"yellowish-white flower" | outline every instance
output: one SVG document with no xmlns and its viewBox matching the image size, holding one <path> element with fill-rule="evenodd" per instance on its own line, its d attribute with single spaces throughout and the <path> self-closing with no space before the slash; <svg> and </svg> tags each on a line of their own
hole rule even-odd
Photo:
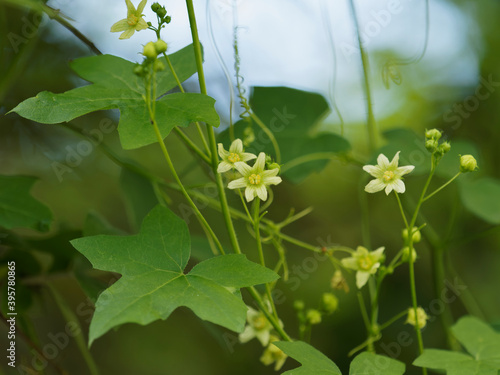
<svg viewBox="0 0 500 375">
<path fill-rule="evenodd" d="M 419 307 L 417 307 L 417 314 L 415 314 L 415 309 L 412 307 L 408 309 L 408 316 L 406 322 L 406 323 L 410 324 L 414 326 L 417 326 L 417 318 L 418 320 L 418 328 L 422 329 L 426 326 L 426 322 L 429 318 L 423 308 Z"/>
<path fill-rule="evenodd" d="M 222 160 L 219 164 L 217 171 L 219 173 L 223 173 L 228 171 L 235 167 L 235 162 L 245 162 L 257 158 L 257 156 L 251 153 L 244 153 L 243 146 L 241 139 L 237 139 L 232 142 L 228 152 L 226 151 L 221 143 L 218 144 L 218 151 L 219 155 Z"/>
<path fill-rule="evenodd" d="M 136 31 L 140 31 L 148 28 L 147 22 L 143 19 L 143 15 L 142 13 L 147 2 L 147 0 L 142 0 L 139 5 L 137 10 L 130 0 L 125 0 L 127 7 L 127 18 L 119 21 L 112 25 L 111 32 L 124 32 L 120 35 L 119 39 L 127 39 L 131 37 Z"/>
<path fill-rule="evenodd" d="M 275 363 L 274 370 L 276 371 L 280 370 L 283 365 L 288 357 L 283 351 L 272 343 L 279 340 L 279 338 L 275 336 L 271 336 L 270 342 L 268 346 L 261 357 L 260 360 L 265 366 Z"/>
<path fill-rule="evenodd" d="M 345 258 L 340 261 L 345 268 L 356 270 L 356 285 L 360 290 L 365 285 L 371 275 L 376 273 L 377 270 L 380 266 L 384 255 L 383 253 L 385 248 L 381 247 L 370 253 L 365 247 L 359 246 L 358 247 L 351 257 Z"/>
<path fill-rule="evenodd" d="M 280 172 L 278 168 L 269 170 L 265 170 L 265 153 L 261 152 L 252 168 L 244 162 L 238 162 L 234 163 L 235 168 L 244 176 L 227 184 L 229 189 L 245 188 L 245 197 L 248 202 L 252 201 L 256 197 L 260 198 L 264 202 L 267 198 L 267 185 L 277 185 L 283 180 L 276 175 Z"/>
<path fill-rule="evenodd" d="M 405 193 L 405 186 L 402 180 L 402 176 L 411 172 L 415 167 L 411 165 L 398 167 L 399 157 L 399 150 L 390 163 L 386 155 L 380 154 L 377 159 L 377 165 L 367 165 L 362 168 L 375 178 L 366 185 L 365 192 L 374 193 L 385 189 L 385 193 L 388 195 L 393 189 L 398 193 Z"/>
<path fill-rule="evenodd" d="M 243 332 L 239 334 L 239 340 L 241 343 L 245 343 L 255 338 L 259 340 L 263 346 L 268 346 L 270 339 L 270 332 L 273 328 L 271 324 L 262 312 L 257 311 L 250 307 L 248 307 L 247 314 L 247 324 Z"/>
</svg>

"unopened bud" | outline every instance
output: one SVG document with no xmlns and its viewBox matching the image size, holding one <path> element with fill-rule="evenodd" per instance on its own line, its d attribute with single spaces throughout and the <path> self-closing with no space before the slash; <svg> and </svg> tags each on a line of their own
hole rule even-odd
<svg viewBox="0 0 500 375">
<path fill-rule="evenodd" d="M 306 314 L 306 318 L 308 322 L 312 325 L 320 324 L 322 319 L 321 314 L 318 310 L 314 309 L 309 309 Z"/>
<path fill-rule="evenodd" d="M 151 7 L 152 11 L 156 13 L 161 7 L 159 3 L 155 2 L 156 3 L 153 3 Z"/>
<path fill-rule="evenodd" d="M 337 297 L 334 294 L 330 293 L 324 293 L 322 296 L 322 304 L 325 310 L 328 314 L 330 314 L 337 310 L 339 302 Z"/>
<path fill-rule="evenodd" d="M 438 148 L 438 152 L 443 155 L 448 152 L 450 151 L 451 147 L 450 143 L 448 142 L 443 142 Z"/>
<path fill-rule="evenodd" d="M 305 307 L 305 305 L 303 301 L 301 300 L 298 300 L 294 301 L 294 309 L 298 311 L 300 311 L 304 309 Z"/>
<path fill-rule="evenodd" d="M 426 138 L 436 140 L 436 141 L 440 139 L 442 135 L 442 132 L 437 129 L 429 129 L 431 130 L 426 130 L 425 135 Z"/>
<path fill-rule="evenodd" d="M 149 42 L 144 46 L 143 51 L 143 55 L 147 58 L 152 60 L 157 58 L 157 54 L 154 43 L 153 42 Z"/>
<path fill-rule="evenodd" d="M 408 309 L 408 316 L 406 322 L 407 323 L 417 327 L 421 329 L 425 327 L 426 326 L 426 322 L 429 318 L 423 308 L 419 307 L 417 307 L 417 311 L 415 315 L 415 309 L 412 307 Z"/>
<path fill-rule="evenodd" d="M 161 60 L 155 60 L 153 67 L 154 71 L 156 72 L 163 71 L 165 68 L 165 66 Z"/>
<path fill-rule="evenodd" d="M 438 148 L 439 144 L 437 140 L 433 139 L 428 139 L 425 143 L 425 148 L 430 152 L 434 152 Z"/>
<path fill-rule="evenodd" d="M 417 243 L 421 241 L 421 234 L 417 227 L 413 227 L 412 232 L 412 241 L 413 243 Z M 408 231 L 405 227 L 402 232 L 402 236 L 405 242 L 408 240 Z"/>
<path fill-rule="evenodd" d="M 402 260 L 408 262 L 409 262 L 410 258 L 410 253 L 409 246 L 408 248 L 407 246 L 403 248 L 402 255 Z M 411 255 L 412 257 L 412 262 L 415 262 L 417 258 L 417 254 L 415 249 L 412 247 Z"/>
<path fill-rule="evenodd" d="M 462 173 L 471 172 L 475 171 L 477 168 L 477 162 L 475 158 L 471 155 L 464 155 L 460 157 L 460 170 Z"/>
<path fill-rule="evenodd" d="M 157 53 L 160 54 L 167 51 L 167 43 L 160 39 L 154 43 L 155 48 Z"/>
</svg>

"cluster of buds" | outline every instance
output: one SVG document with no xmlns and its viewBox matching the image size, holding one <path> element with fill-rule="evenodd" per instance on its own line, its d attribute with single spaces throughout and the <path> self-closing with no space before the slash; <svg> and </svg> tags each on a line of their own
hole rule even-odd
<svg viewBox="0 0 500 375">
<path fill-rule="evenodd" d="M 451 147 L 450 143 L 446 141 L 439 143 L 439 141 L 442 136 L 442 132 L 437 129 L 429 129 L 431 130 L 426 130 L 425 134 L 426 140 L 425 145 L 426 149 L 434 155 L 438 160 L 445 154 L 450 151 Z"/>
<path fill-rule="evenodd" d="M 150 74 L 151 68 L 156 72 L 164 70 L 165 66 L 163 62 L 157 58 L 159 54 L 167 52 L 167 43 L 160 39 L 155 42 L 148 42 L 144 47 L 142 53 L 145 58 L 142 64 L 137 64 L 134 68 L 134 74 L 135 74 L 141 77 L 146 77 Z"/>
<path fill-rule="evenodd" d="M 156 13 L 160 21 L 160 27 L 163 27 L 163 24 L 169 24 L 171 21 L 171 17 L 167 15 L 167 10 L 166 12 L 165 6 L 162 6 L 158 3 L 156 2 L 152 4 L 151 8 L 154 13 Z"/>
</svg>

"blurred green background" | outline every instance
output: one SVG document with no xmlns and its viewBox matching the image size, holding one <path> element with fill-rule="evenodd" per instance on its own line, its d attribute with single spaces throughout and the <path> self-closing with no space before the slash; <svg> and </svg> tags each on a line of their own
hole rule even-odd
<svg viewBox="0 0 500 375">
<path fill-rule="evenodd" d="M 65 320 L 44 284 L 49 279 L 78 317 L 87 335 L 92 304 L 72 272 L 83 262 L 67 241 L 79 237 L 89 211 L 93 211 L 124 232 L 133 233 L 138 229 L 131 215 L 133 210 L 120 178 L 122 170 L 99 145 L 59 179 L 53 162 L 63 163 L 83 138 L 64 125 L 41 125 L 7 113 L 20 102 L 44 90 L 60 93 L 83 84 L 68 68 L 68 61 L 92 53 L 74 37 L 52 38 L 50 21 L 25 39 L 26 20 L 37 19 L 32 11 L 0 2 L 0 174 L 37 176 L 40 180 L 32 190 L 33 195 L 52 209 L 55 219 L 48 233 L 42 234 L 30 230 L 0 231 L 7 235 L 0 243 L 0 255 L 3 263 L 18 247 L 38 249 L 32 253 L 41 266 L 30 266 L 27 259 L 19 258 L 19 279 L 25 290 L 17 296 L 25 303 L 24 319 L 42 348 L 51 342 L 50 338 L 65 330 Z M 440 80 L 447 68 L 439 65 L 439 57 L 399 67 L 404 80 L 383 93 L 385 100 L 377 102 L 377 94 L 385 89 L 379 75 L 387 58 L 402 58 L 390 46 L 385 50 L 368 48 L 375 104 L 397 103 L 376 120 L 380 132 L 398 128 L 412 129 L 420 136 L 426 128 L 440 128 L 453 145 L 466 141 L 474 144 L 480 168 L 476 175 L 500 178 L 500 92 L 496 86 L 485 87 L 484 79 L 500 83 L 500 31 L 498 27 L 500 2 L 491 0 L 477 2 L 456 0 L 446 2 L 463 24 L 466 46 L 464 60 L 476 60 L 477 72 L 466 79 L 458 73 L 456 79 Z M 179 309 L 165 322 L 161 320 L 146 327 L 128 324 L 96 341 L 90 350 L 102 374 L 271 374 L 275 372 L 258 361 L 263 349 L 256 340 L 244 345 L 237 343 L 236 335 L 199 319 L 186 309 Z M 456 184 L 425 205 L 423 213 L 440 238 L 448 238 L 447 280 L 465 286 L 465 302 L 459 299 L 449 304 L 455 319 L 467 313 L 475 314 L 490 323 L 500 327 L 500 232 L 497 224 L 484 221 L 463 207 Z M 359 167 L 335 159 L 319 173 L 314 173 L 298 184 L 286 181 L 273 189 L 275 198 L 267 216 L 280 222 L 293 206 L 297 211 L 310 207 L 315 208 L 310 215 L 286 228 L 284 232 L 317 246 L 340 244 L 352 247 L 362 244 L 360 193 L 367 178 Z M 285 295 L 278 308 L 288 332 L 297 337 L 297 319 L 292 307 L 294 299 L 303 299 L 308 307 L 316 307 L 323 292 L 329 291 L 334 269 L 329 261 L 318 260 L 304 249 L 286 245 L 291 281 L 277 283 Z M 312 343 L 347 373 L 350 360 L 346 354 L 366 338 L 351 277 L 349 293 L 334 291 L 340 301 L 339 310 L 312 329 Z M 395 200 L 381 193 L 364 197 L 368 205 L 372 247 L 385 246 L 388 255 L 394 255 L 401 247 L 401 221 Z M 415 358 L 417 350 L 412 328 L 401 320 L 385 332 L 376 346 L 378 353 L 392 355 L 409 364 Z M 380 322 L 385 321 L 410 305 L 407 269 L 403 267 L 387 279 L 382 296 Z M 103 145 L 122 157 L 137 161 L 168 182 L 173 181 L 162 161 L 161 152 L 157 144 L 127 152 L 121 150 L 117 131 L 104 135 Z M 418 245 L 419 259 L 416 265 L 419 304 L 430 307 L 437 296 L 432 283 L 431 253 L 428 241 Z M 185 184 L 198 184 L 207 181 L 204 169 L 196 166 L 190 154 L 173 135 L 166 140 Z M 353 116 L 346 112 L 345 136 L 353 146 L 353 155 L 367 162 L 372 156 L 367 148 L 365 120 L 348 120 L 364 116 L 365 108 L 361 105 Z M 87 374 L 88 370 L 74 341 L 59 349 L 53 361 L 70 374 Z M 118 114 L 115 110 L 88 115 L 74 121 L 72 127 L 92 131 L 109 118 L 116 127 Z M 447 347 L 439 317 L 435 315 L 423 332 L 426 347 Z M 22 336 L 18 335 L 18 361 L 29 368 L 36 357 Z M 406 179 L 408 199 L 417 199 L 426 176 L 418 173 Z M 229 247 L 221 216 L 217 211 L 204 207 L 203 212 Z M 251 237 L 243 222 L 236 222 L 241 241 L 250 258 L 256 260 Z M 339 120 L 332 114 L 320 124 L 321 129 L 339 132 Z M 394 343 L 401 339 L 401 332 L 410 332 L 413 342 L 398 353 Z M 168 190 L 174 211 L 183 216 L 182 196 Z M 335 93 L 345 101 L 360 99 L 353 83 L 353 89 Z M 155 198 L 149 189 L 138 200 L 140 207 L 148 207 Z M 200 239 L 193 250 L 199 259 L 210 252 Z M 202 238 L 203 232 L 195 220 L 189 220 L 191 234 Z M 106 284 L 113 276 L 95 271 L 95 278 Z M 0 334 L 3 351 L 7 328 L 1 323 Z M 278 260 L 274 250 L 266 246 L 268 260 Z M 239 199 L 230 192 L 231 203 L 238 207 Z M 58 373 L 53 366 L 47 365 L 45 374 Z M 297 364 L 289 359 L 283 369 L 291 369 Z M 438 176 L 432 186 L 437 187 L 446 180 Z M 478 89 L 488 97 L 476 101 Z M 5 366 L 0 373 L 16 374 Z M 422 29 L 401 32 L 424 34 Z M 15 234 L 24 240 L 23 244 L 16 243 Z M 408 374 L 420 372 L 408 366 Z M 436 36 L 430 28 L 430 43 Z M 363 79 L 359 70 L 355 80 Z M 326 72 L 315 71 L 319 78 Z M 379 146 L 388 141 L 381 137 Z"/>
</svg>

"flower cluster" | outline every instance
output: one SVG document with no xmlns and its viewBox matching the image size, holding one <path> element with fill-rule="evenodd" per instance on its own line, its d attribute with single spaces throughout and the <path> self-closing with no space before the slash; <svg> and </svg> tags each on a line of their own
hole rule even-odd
<svg viewBox="0 0 500 375">
<path fill-rule="evenodd" d="M 267 187 L 270 185 L 277 185 L 283 180 L 277 176 L 279 172 L 279 168 L 266 169 L 266 155 L 262 152 L 257 156 L 253 154 L 244 152 L 243 148 L 243 144 L 240 139 L 236 139 L 231 145 L 228 152 L 225 150 L 222 144 L 218 144 L 218 151 L 219 155 L 222 160 L 218 167 L 218 172 L 223 173 L 235 169 L 240 173 L 241 177 L 231 181 L 228 185 L 228 189 L 234 189 L 245 188 L 245 197 L 248 203 L 257 197 L 263 201 L 267 200 Z M 253 166 L 250 166 L 245 162 L 257 158 Z"/>
</svg>

